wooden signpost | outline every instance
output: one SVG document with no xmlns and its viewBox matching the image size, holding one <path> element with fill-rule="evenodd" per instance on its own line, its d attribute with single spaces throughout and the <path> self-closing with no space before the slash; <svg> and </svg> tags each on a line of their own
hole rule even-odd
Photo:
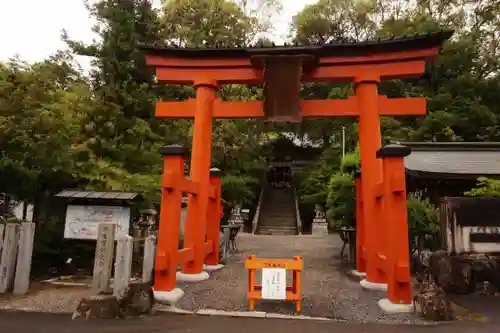
<svg viewBox="0 0 500 333">
<path fill-rule="evenodd" d="M 304 266 L 302 257 L 297 256 L 292 259 L 257 259 L 255 255 L 250 255 L 245 262 L 245 267 L 248 271 L 248 280 L 249 286 L 248 293 L 249 307 L 252 312 L 255 307 L 255 301 L 263 299 L 272 300 L 283 300 L 294 301 L 296 305 L 296 312 L 301 312 L 300 285 L 300 274 Z M 257 285 L 256 278 L 256 269 L 262 269 L 262 281 L 261 285 Z M 291 286 L 287 286 L 287 271 L 291 271 L 292 275 L 292 282 Z"/>
</svg>

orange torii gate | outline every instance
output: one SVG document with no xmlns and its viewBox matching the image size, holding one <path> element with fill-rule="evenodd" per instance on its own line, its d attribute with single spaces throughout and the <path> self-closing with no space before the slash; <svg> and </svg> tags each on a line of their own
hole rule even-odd
<svg viewBox="0 0 500 333">
<path fill-rule="evenodd" d="M 267 121 L 280 122 L 299 122 L 305 117 L 320 117 L 350 116 L 358 118 L 362 177 L 359 193 L 363 217 L 356 222 L 364 224 L 358 230 L 357 240 L 360 254 L 357 270 L 359 274 L 366 274 L 366 280 L 361 282 L 365 288 L 387 289 L 387 269 L 382 269 L 381 259 L 386 240 L 380 227 L 391 210 L 380 204 L 383 186 L 382 160 L 376 157 L 381 145 L 380 116 L 426 115 L 426 98 L 388 98 L 378 94 L 378 86 L 381 80 L 419 76 L 425 72 L 426 61 L 437 55 L 444 41 L 451 37 L 452 30 L 426 34 L 376 40 L 357 43 L 335 43 L 321 45 L 237 48 L 186 48 L 158 45 L 141 45 L 148 65 L 155 67 L 158 81 L 165 83 L 195 85 L 197 98 L 181 102 L 156 102 L 156 116 L 166 118 L 194 118 L 194 126 L 191 161 L 190 180 L 198 186 L 197 194 L 189 196 L 184 246 L 193 249 L 192 259 L 182 265 L 182 274 L 198 280 L 208 277 L 204 270 L 206 222 L 210 197 L 210 168 L 212 141 L 212 126 L 214 118 L 262 118 Z M 305 82 L 334 82 L 351 82 L 355 83 L 355 96 L 337 100 L 300 100 L 301 84 Z M 264 84 L 264 101 L 236 102 L 225 102 L 217 97 L 217 89 L 224 84 Z M 160 280 L 168 278 L 160 271 L 155 276 L 155 293 L 159 299 L 175 291 L 164 287 Z M 165 267 L 160 261 L 165 260 L 161 240 L 165 235 L 159 234 L 157 267 Z M 396 216 L 390 221 L 406 221 L 406 215 Z M 159 224 L 165 224 L 169 214 L 163 214 Z M 401 193 L 400 182 L 395 193 Z M 397 209 L 397 214 L 403 214 L 401 209 Z M 379 158 L 386 156 L 379 152 Z M 403 240 L 408 236 L 400 234 Z M 397 162 L 387 164 L 393 166 Z"/>
</svg>

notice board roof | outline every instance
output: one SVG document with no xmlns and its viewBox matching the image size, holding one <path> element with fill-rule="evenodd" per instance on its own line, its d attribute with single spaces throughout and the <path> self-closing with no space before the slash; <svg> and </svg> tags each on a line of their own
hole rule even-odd
<svg viewBox="0 0 500 333">
<path fill-rule="evenodd" d="M 66 189 L 56 194 L 55 197 L 73 199 L 113 200 L 137 200 L 142 198 L 141 194 L 136 192 L 131 192 L 109 191 L 94 191 L 80 190 Z"/>
</svg>

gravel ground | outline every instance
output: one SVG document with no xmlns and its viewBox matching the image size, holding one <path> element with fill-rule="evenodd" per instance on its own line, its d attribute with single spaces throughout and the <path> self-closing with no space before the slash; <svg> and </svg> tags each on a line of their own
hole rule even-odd
<svg viewBox="0 0 500 333">
<path fill-rule="evenodd" d="M 262 258 L 290 258 L 296 255 L 304 256 L 305 267 L 301 277 L 303 315 L 321 317 L 326 317 L 354 323 L 400 323 L 425 324 L 414 314 L 387 315 L 380 310 L 377 304 L 378 300 L 385 297 L 384 292 L 365 291 L 361 288 L 358 281 L 348 278 L 344 272 L 339 256 L 341 241 L 337 235 L 321 236 L 302 235 L 298 236 L 272 236 L 240 234 L 237 241 L 240 254 L 231 257 L 225 268 L 217 272 L 213 272 L 211 279 L 195 284 L 178 283 L 186 294 L 177 307 L 192 311 L 205 308 L 232 311 L 248 311 L 248 303 L 246 298 L 247 278 L 247 273 L 244 267 L 244 261 L 247 255 L 254 254 Z M 266 301 L 257 301 L 255 310 L 286 314 L 294 314 L 294 302 Z"/>
<path fill-rule="evenodd" d="M 0 296 L 0 309 L 12 309 L 21 310 L 26 309 L 43 312 L 62 313 L 73 312 L 81 299 L 82 298 L 92 295 L 89 288 L 77 287 L 59 287 L 41 284 L 32 284 L 29 294 L 22 296 Z"/>
</svg>

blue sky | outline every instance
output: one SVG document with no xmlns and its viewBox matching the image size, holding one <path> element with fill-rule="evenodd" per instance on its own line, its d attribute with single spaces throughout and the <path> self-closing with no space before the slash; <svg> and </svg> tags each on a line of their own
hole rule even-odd
<svg viewBox="0 0 500 333">
<path fill-rule="evenodd" d="M 64 44 L 60 40 L 60 33 L 62 29 L 66 29 L 72 38 L 89 42 L 96 36 L 91 32 L 93 22 L 89 17 L 82 0 L 1 0 L 0 5 L 0 61 L 5 60 L 17 54 L 24 60 L 30 62 L 42 60 L 58 50 L 64 48 Z M 277 42 L 287 35 L 287 28 L 293 16 L 307 5 L 315 2 L 318 0 L 283 0 L 283 9 L 276 23 L 272 34 Z M 80 59 L 83 67 L 88 65 L 86 59 Z M 153 1 L 159 4 L 159 0 Z"/>
</svg>

